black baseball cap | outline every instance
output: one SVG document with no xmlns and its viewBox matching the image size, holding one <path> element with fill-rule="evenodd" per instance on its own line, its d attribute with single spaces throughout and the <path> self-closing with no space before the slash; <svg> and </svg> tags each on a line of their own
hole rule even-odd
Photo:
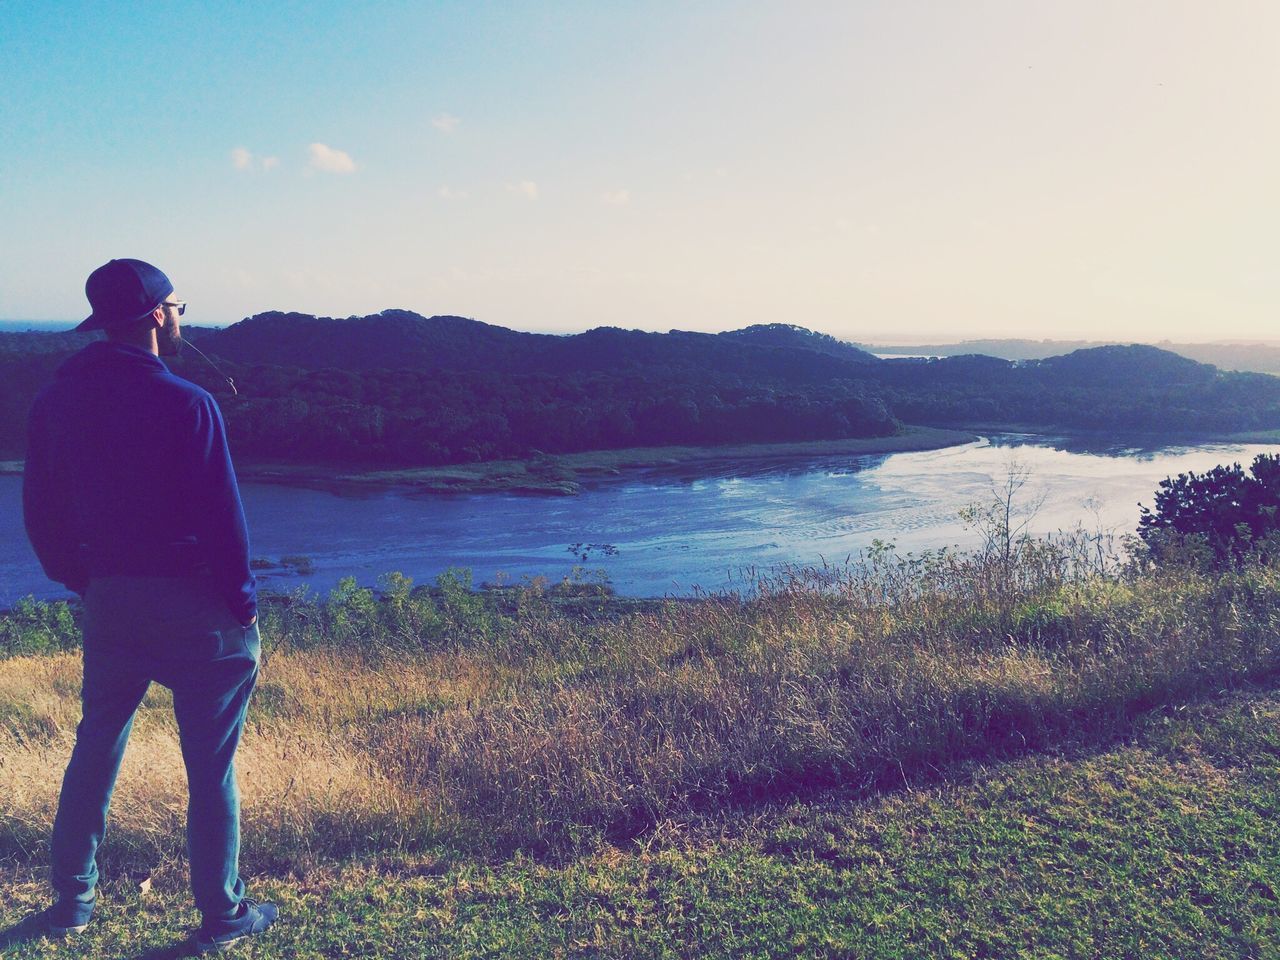
<svg viewBox="0 0 1280 960">
<path fill-rule="evenodd" d="M 153 265 L 137 259 L 123 258 L 112 260 L 93 271 L 86 280 L 85 291 L 93 312 L 74 329 L 81 331 L 97 330 L 137 321 L 149 314 L 168 296 L 173 293 L 174 287 L 165 274 Z"/>
</svg>

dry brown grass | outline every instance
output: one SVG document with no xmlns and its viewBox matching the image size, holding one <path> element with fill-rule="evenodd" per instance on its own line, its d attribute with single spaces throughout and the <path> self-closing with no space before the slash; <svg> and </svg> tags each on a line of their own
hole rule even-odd
<svg viewBox="0 0 1280 960">
<path fill-rule="evenodd" d="M 835 786 L 869 788 L 935 777 L 963 759 L 1006 755 L 1062 740 L 1110 737 L 1138 710 L 1276 672 L 1280 662 L 1280 571 L 1262 567 L 1215 577 L 1175 571 L 1102 572 L 1076 566 L 1059 551 L 1030 546 L 1012 571 L 1005 556 L 872 557 L 866 567 L 788 572 L 747 598 L 724 596 L 630 612 L 565 613 L 538 591 L 497 599 L 459 593 L 429 596 L 398 588 L 385 602 L 351 588 L 327 603 L 282 602 L 266 607 L 264 672 L 240 755 L 248 869 L 289 872 L 375 850 L 406 851 L 447 835 L 490 847 L 564 852 L 733 808 Z M 0 861 L 41 862 L 60 778 L 78 721 L 78 657 L 59 653 L 0 659 Z M 167 695 L 157 690 L 142 709 L 120 779 L 106 857 L 117 868 L 173 868 L 181 859 L 185 787 Z"/>
<path fill-rule="evenodd" d="M 292 682 L 292 697 L 282 699 L 279 715 L 258 704 L 236 760 L 242 789 L 248 867 L 276 871 L 305 869 L 319 859 L 343 858 L 363 849 L 407 846 L 422 828 L 423 802 L 387 778 L 354 742 L 369 717 L 427 696 L 433 671 L 407 671 L 398 678 L 360 666 L 358 659 L 331 651 L 274 652 L 264 672 L 263 689 L 268 692 L 281 683 Z M 61 653 L 51 657 L 18 657 L 0 662 L 0 762 L 6 788 L 0 792 L 0 858 L 28 859 L 43 849 L 56 807 L 62 772 L 70 754 L 79 713 L 79 657 Z M 152 869 L 181 860 L 187 790 L 170 696 L 163 688 L 154 685 L 138 713 L 113 798 L 109 853 L 116 869 Z M 298 696 L 311 697 L 309 710 L 298 707 Z"/>
</svg>

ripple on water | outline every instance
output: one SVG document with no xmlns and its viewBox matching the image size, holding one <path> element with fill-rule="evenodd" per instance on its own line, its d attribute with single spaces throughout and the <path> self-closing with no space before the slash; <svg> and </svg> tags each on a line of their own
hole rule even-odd
<svg viewBox="0 0 1280 960">
<path fill-rule="evenodd" d="M 1136 527 L 1139 501 L 1150 504 L 1161 478 L 1230 462 L 1249 463 L 1256 454 L 1274 452 L 1270 446 L 1209 444 L 1153 450 L 1118 440 L 1107 454 L 1097 440 L 1076 448 L 1056 438 L 1033 446 L 1023 438 L 1002 446 L 985 443 L 874 458 L 864 469 L 849 470 L 828 460 L 799 469 L 769 470 L 751 476 L 684 479 L 637 474 L 638 479 L 587 486 L 579 497 L 553 498 L 493 496 L 342 499 L 321 491 L 251 484 L 242 485 L 256 557 L 306 555 L 316 561 L 316 576 L 296 579 L 322 592 L 349 573 L 370 584 L 378 574 L 397 569 L 423 584 L 448 567 L 470 567 L 478 583 L 501 569 L 516 581 L 524 574 L 566 575 L 574 561 L 565 548 L 575 542 L 612 543 L 619 553 L 587 564 L 606 569 L 621 593 L 663 593 L 677 583 L 715 589 L 727 582 L 725 570 L 741 567 L 766 572 L 773 564 L 817 562 L 819 557 L 855 553 L 879 538 L 913 551 L 973 542 L 976 535 L 959 521 L 961 507 L 989 500 L 1014 458 L 1032 471 L 1026 494 L 1049 493 L 1035 524 L 1041 532 L 1083 524 L 1127 531 Z M 0 476 L 0 605 L 25 595 L 60 596 L 65 592 L 44 578 L 21 530 L 21 477 Z"/>
</svg>

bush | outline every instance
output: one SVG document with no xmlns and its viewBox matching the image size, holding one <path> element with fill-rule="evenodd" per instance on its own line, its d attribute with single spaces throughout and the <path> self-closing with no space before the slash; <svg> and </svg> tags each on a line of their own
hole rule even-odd
<svg viewBox="0 0 1280 960">
<path fill-rule="evenodd" d="M 65 601 L 44 602 L 28 597 L 18 601 L 13 608 L 0 618 L 0 658 L 37 654 L 46 654 L 74 650 L 81 646 L 80 630 L 77 620 L 78 606 Z"/>
<path fill-rule="evenodd" d="M 1280 555 L 1280 524 L 1276 515 L 1280 502 L 1280 456 L 1263 454 L 1256 457 L 1246 474 L 1238 462 L 1229 466 L 1217 466 L 1201 475 L 1191 472 L 1161 481 L 1155 496 L 1155 508 L 1140 507 L 1139 534 L 1156 563 L 1175 563 L 1197 567 L 1234 565 L 1246 560 L 1268 561 Z"/>
</svg>

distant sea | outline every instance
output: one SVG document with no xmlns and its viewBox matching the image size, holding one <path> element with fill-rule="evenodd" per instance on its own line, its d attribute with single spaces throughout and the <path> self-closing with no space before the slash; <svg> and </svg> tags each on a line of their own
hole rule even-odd
<svg viewBox="0 0 1280 960">
<path fill-rule="evenodd" d="M 75 320 L 34 320 L 12 319 L 0 319 L 0 331 L 7 332 L 33 331 L 48 332 L 53 332 L 72 329 L 82 318 Z"/>
</svg>

